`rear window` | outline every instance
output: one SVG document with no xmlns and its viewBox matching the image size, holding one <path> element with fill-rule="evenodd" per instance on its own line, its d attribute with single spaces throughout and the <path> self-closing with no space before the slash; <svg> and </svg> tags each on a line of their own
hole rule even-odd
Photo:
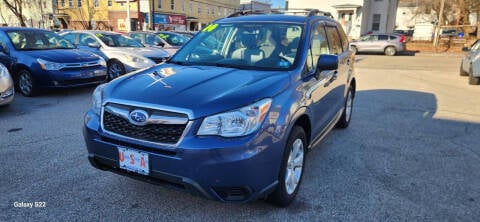
<svg viewBox="0 0 480 222">
<path fill-rule="evenodd" d="M 390 36 L 390 39 L 393 40 L 397 39 L 397 36 Z"/>
</svg>

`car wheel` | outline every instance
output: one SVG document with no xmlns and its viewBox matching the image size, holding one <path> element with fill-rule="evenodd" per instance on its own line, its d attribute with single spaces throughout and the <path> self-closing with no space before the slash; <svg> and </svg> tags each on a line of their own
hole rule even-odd
<svg viewBox="0 0 480 222">
<path fill-rule="evenodd" d="M 25 96 L 30 97 L 36 95 L 38 91 L 36 83 L 31 74 L 29 71 L 23 69 L 18 72 L 18 77 L 17 84 L 19 92 Z"/>
<path fill-rule="evenodd" d="M 295 125 L 289 137 L 285 148 L 279 176 L 279 183 L 274 191 L 268 196 L 267 201 L 277 206 L 286 207 L 293 201 L 298 192 L 300 184 L 301 183 L 304 170 L 306 147 L 307 149 L 306 137 L 304 129 Z"/>
<path fill-rule="evenodd" d="M 386 48 L 385 49 L 384 51 L 385 55 L 390 56 L 394 56 L 396 54 L 396 50 L 395 47 L 391 46 L 390 46 Z"/>
<path fill-rule="evenodd" d="M 472 66 L 469 71 L 470 71 L 469 74 L 469 84 L 472 85 L 479 85 L 480 83 L 480 77 L 475 77 L 473 76 L 473 72 L 472 68 L 473 70 Z"/>
<path fill-rule="evenodd" d="M 112 80 L 122 75 L 126 72 L 124 67 L 123 64 L 117 61 L 111 61 L 110 63 L 109 61 L 107 68 L 108 80 Z"/>
<path fill-rule="evenodd" d="M 354 55 L 358 53 L 358 50 L 356 46 L 351 46 L 350 49 Z"/>
<path fill-rule="evenodd" d="M 354 96 L 352 87 L 349 87 L 344 105 L 344 107 L 342 115 L 336 124 L 336 127 L 341 128 L 347 128 L 350 122 L 352 114 L 353 108 L 353 104 Z"/>
<path fill-rule="evenodd" d="M 463 70 L 463 63 L 462 61 L 460 68 L 460 73 L 459 71 L 460 75 L 461 76 L 468 76 L 469 74 Z"/>
</svg>

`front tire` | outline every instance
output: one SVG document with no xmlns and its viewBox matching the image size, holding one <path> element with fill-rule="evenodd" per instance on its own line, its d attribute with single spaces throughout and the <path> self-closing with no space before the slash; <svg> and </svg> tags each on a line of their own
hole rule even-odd
<svg viewBox="0 0 480 222">
<path fill-rule="evenodd" d="M 351 46 L 350 49 L 355 56 L 358 52 L 358 50 L 356 46 Z"/>
<path fill-rule="evenodd" d="M 279 176 L 279 182 L 273 193 L 268 196 L 267 201 L 275 205 L 282 207 L 288 206 L 294 199 L 298 192 L 301 183 L 304 170 L 306 148 L 307 147 L 305 131 L 299 126 L 294 126 L 287 141 L 286 147 L 285 148 Z"/>
<path fill-rule="evenodd" d="M 479 85 L 480 83 L 480 77 L 474 77 L 473 74 L 473 69 L 471 66 L 469 74 L 469 84 L 472 85 Z"/>
<path fill-rule="evenodd" d="M 107 70 L 108 80 L 112 80 L 126 73 L 124 65 L 120 62 L 118 61 L 112 61 L 108 63 Z"/>
<path fill-rule="evenodd" d="M 346 98 L 342 115 L 336 124 L 336 127 L 339 128 L 346 128 L 348 127 L 351 120 L 352 113 L 353 109 L 353 105 L 354 95 L 353 88 L 350 86 L 348 90 Z"/>
<path fill-rule="evenodd" d="M 18 72 L 18 78 L 17 83 L 18 89 L 23 96 L 30 97 L 34 96 L 39 93 L 38 92 L 38 87 L 30 72 L 27 70 L 23 69 Z"/>
<path fill-rule="evenodd" d="M 391 46 L 390 46 L 386 48 L 385 49 L 384 51 L 385 55 L 389 56 L 393 56 L 396 55 L 397 52 L 396 51 L 395 47 Z"/>
</svg>

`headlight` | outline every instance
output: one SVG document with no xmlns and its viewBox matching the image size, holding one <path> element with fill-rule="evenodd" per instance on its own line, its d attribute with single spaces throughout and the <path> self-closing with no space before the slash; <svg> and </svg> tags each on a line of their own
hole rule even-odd
<svg viewBox="0 0 480 222">
<path fill-rule="evenodd" d="M 137 56 L 129 55 L 125 55 L 125 59 L 126 58 L 128 62 L 141 63 L 149 63 L 149 60 L 145 58 L 142 58 Z"/>
<path fill-rule="evenodd" d="M 106 86 L 106 84 L 102 84 L 98 86 L 97 86 L 93 93 L 92 98 L 92 109 L 95 114 L 99 116 L 100 116 L 100 113 L 103 100 L 103 91 Z"/>
<path fill-rule="evenodd" d="M 57 63 L 48 61 L 41 59 L 37 59 L 37 61 L 43 70 L 58 70 L 63 68 L 65 66 L 61 63 Z"/>
<path fill-rule="evenodd" d="M 104 61 L 106 60 L 101 57 L 99 57 L 99 63 L 101 66 L 105 66 L 106 68 L 107 64 L 106 61 Z"/>
<path fill-rule="evenodd" d="M 244 136 L 252 133 L 257 130 L 260 126 L 269 110 L 271 103 L 272 99 L 264 99 L 251 105 L 235 110 L 211 116 L 205 118 L 202 123 L 198 132 L 197 135 L 217 135 L 227 137 L 231 137 Z"/>
<path fill-rule="evenodd" d="M 6 78 L 9 77 L 9 73 L 6 67 L 0 64 L 0 77 Z"/>
</svg>

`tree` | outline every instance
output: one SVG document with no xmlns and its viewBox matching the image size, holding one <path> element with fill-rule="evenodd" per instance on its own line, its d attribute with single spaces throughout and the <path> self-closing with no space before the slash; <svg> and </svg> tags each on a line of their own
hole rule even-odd
<svg viewBox="0 0 480 222">
<path fill-rule="evenodd" d="M 84 6 L 78 8 L 78 18 L 81 19 L 81 24 L 83 27 L 83 29 L 91 30 L 93 27 L 93 26 L 92 22 L 96 11 L 95 9 L 94 0 L 86 0 Z"/>
<path fill-rule="evenodd" d="M 480 0 L 445 0 L 445 6 L 443 15 L 443 21 L 447 21 L 449 24 L 456 25 L 465 25 L 470 23 L 468 18 L 471 13 L 480 12 Z M 416 14 L 430 14 L 431 10 L 435 11 L 438 14 L 440 10 L 441 0 L 418 0 L 418 10 Z"/>
<path fill-rule="evenodd" d="M 22 27 L 26 27 L 25 19 L 24 18 L 22 12 L 24 0 L 15 0 L 11 1 L 7 0 L 3 0 L 3 1 L 7 7 L 18 19 Z"/>
</svg>

